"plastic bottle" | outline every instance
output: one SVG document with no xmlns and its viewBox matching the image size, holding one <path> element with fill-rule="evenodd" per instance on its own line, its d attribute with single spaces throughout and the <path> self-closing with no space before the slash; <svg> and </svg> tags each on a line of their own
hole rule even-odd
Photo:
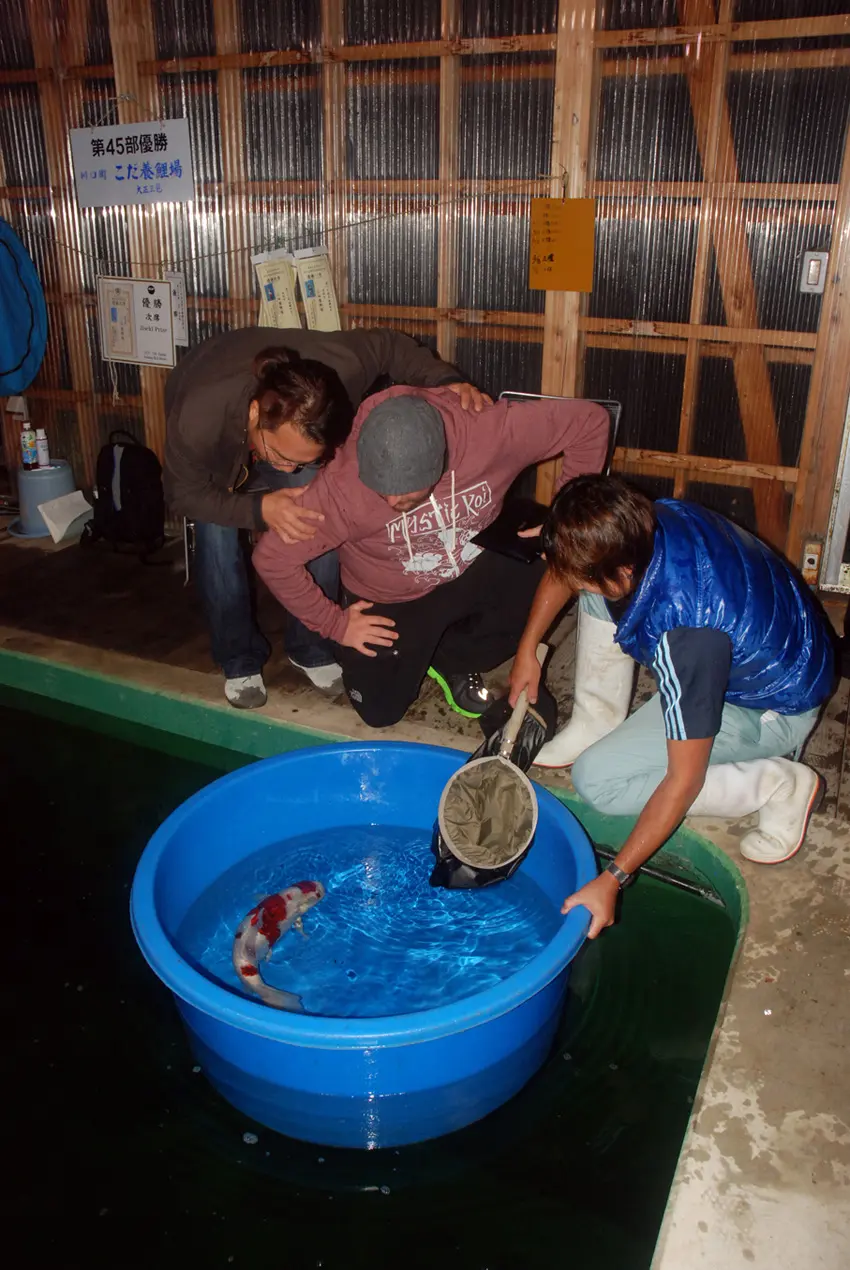
<svg viewBox="0 0 850 1270">
<path fill-rule="evenodd" d="M 29 420 L 25 420 L 22 427 L 21 438 L 22 468 L 28 471 L 35 470 L 38 466 L 38 460 L 36 434 Z"/>
<path fill-rule="evenodd" d="M 50 466 L 50 462 L 49 447 L 45 429 L 38 428 L 35 434 L 38 468 L 45 468 Z"/>
</svg>

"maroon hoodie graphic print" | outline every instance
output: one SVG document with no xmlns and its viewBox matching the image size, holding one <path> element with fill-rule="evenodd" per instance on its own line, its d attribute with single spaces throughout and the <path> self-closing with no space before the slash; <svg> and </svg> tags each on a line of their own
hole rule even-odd
<svg viewBox="0 0 850 1270">
<path fill-rule="evenodd" d="M 477 413 L 462 409 L 458 396 L 447 388 L 425 389 L 397 386 L 367 399 L 358 412 L 349 438 L 309 487 L 300 504 L 325 514 L 312 540 L 286 545 L 274 531 L 263 534 L 252 557 L 259 575 L 286 610 L 326 638 L 341 642 L 348 621 L 344 610 L 325 597 L 306 569 L 307 562 L 338 547 L 343 585 L 351 592 L 376 603 L 397 603 L 418 598 L 440 584 L 460 576 L 481 551 L 470 540 L 497 518 L 511 483 L 527 466 L 564 455 L 556 489 L 576 475 L 602 471 L 609 438 L 609 415 L 603 407 L 585 400 L 501 400 Z M 385 399 L 401 394 L 421 396 L 439 410 L 445 425 L 447 452 L 445 472 L 429 496 L 416 509 L 402 514 L 359 480 L 356 441 L 368 413 Z"/>
</svg>

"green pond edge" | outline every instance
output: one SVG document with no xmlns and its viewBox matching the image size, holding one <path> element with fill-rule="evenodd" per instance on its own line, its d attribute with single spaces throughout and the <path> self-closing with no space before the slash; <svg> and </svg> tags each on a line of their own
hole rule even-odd
<svg viewBox="0 0 850 1270">
<path fill-rule="evenodd" d="M 69 706 L 97 719 L 115 736 L 139 743 L 139 728 L 156 732 L 156 747 L 181 758 L 200 760 L 226 769 L 234 767 L 234 755 L 250 761 L 324 743 L 340 743 L 351 739 L 251 712 L 246 712 L 151 688 L 113 676 L 14 651 L 0 649 L 0 684 L 5 702 L 71 723 Z M 682 826 L 652 860 L 652 867 L 686 879 L 708 884 L 722 902 L 737 931 L 738 947 L 747 924 L 750 906 L 742 874 L 724 852 L 692 830 Z M 616 849 L 623 843 L 634 822 L 628 818 L 607 816 L 596 812 L 571 792 L 540 782 L 578 818 L 594 842 Z"/>
</svg>

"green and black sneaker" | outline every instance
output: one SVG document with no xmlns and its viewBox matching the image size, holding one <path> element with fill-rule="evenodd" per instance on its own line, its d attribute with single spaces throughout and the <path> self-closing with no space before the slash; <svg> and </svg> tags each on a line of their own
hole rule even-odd
<svg viewBox="0 0 850 1270">
<path fill-rule="evenodd" d="M 429 667 L 427 674 L 440 685 L 450 707 L 459 714 L 469 718 L 480 718 L 492 701 L 492 695 L 486 686 L 481 675 L 475 672 L 442 675 L 433 667 Z"/>
</svg>

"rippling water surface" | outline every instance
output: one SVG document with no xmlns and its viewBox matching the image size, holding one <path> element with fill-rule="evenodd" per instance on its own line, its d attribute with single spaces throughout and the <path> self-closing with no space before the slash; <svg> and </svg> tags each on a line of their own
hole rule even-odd
<svg viewBox="0 0 850 1270">
<path fill-rule="evenodd" d="M 328 893 L 304 918 L 305 938 L 293 929 L 278 942 L 261 972 L 268 983 L 301 996 L 307 1012 L 344 1017 L 380 1016 L 419 1011 L 453 1002 L 499 983 L 530 961 L 556 933 L 562 921 L 553 898 L 546 896 L 534 882 L 518 873 L 507 883 L 477 891 L 449 891 L 428 885 L 432 861 L 429 837 L 420 830 L 356 826 L 297 837 L 262 849 L 220 877 L 189 909 L 177 937 L 182 952 L 212 978 L 246 996 L 230 963 L 233 937 L 241 918 L 265 895 L 304 880 L 322 881 Z"/>
</svg>

